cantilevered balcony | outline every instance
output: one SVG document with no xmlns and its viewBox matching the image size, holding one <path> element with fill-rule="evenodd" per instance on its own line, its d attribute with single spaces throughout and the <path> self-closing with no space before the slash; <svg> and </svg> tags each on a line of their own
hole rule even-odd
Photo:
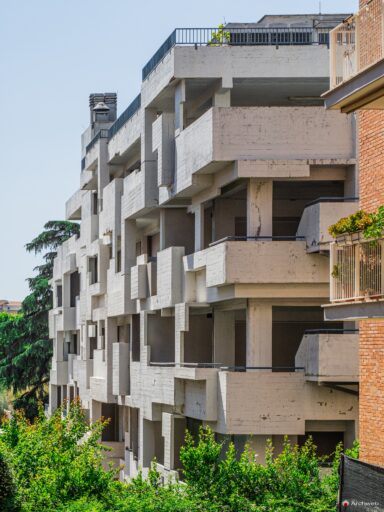
<svg viewBox="0 0 384 512">
<path fill-rule="evenodd" d="M 331 88 L 324 96 L 327 108 L 339 109 L 348 113 L 362 108 L 371 109 L 384 109 L 383 91 L 384 77 L 384 30 L 383 26 L 384 6 L 382 0 L 373 0 L 365 5 L 358 13 L 350 17 L 331 31 L 330 38 L 331 62 Z"/>
<path fill-rule="evenodd" d="M 200 288 L 208 288 L 204 299 L 209 302 L 217 300 L 225 293 L 225 298 L 258 297 L 293 297 L 299 294 L 303 297 L 327 297 L 329 292 L 328 287 L 328 260 L 320 255 L 307 253 L 305 239 L 295 237 L 229 237 L 213 243 L 209 248 L 191 255 L 184 257 L 184 266 L 186 271 L 195 272 L 196 279 L 194 285 L 197 300 Z"/>
<path fill-rule="evenodd" d="M 335 223 L 338 219 L 348 216 L 356 211 L 357 207 L 358 198 L 350 197 L 322 197 L 308 204 L 305 208 L 296 235 L 305 237 L 307 246 L 307 250 L 309 253 L 329 250 L 329 246 L 333 239 L 329 233 L 328 229 L 330 225 Z"/>
<path fill-rule="evenodd" d="M 305 375 L 307 380 L 317 382 L 339 384 L 356 384 L 359 380 L 359 358 L 358 354 L 359 336 L 357 331 L 351 330 L 329 329 L 324 329 L 320 330 L 308 330 L 304 335 L 296 355 L 295 362 L 296 366 L 300 366 L 305 368 Z"/>
<path fill-rule="evenodd" d="M 378 318 L 384 318 L 384 240 L 366 240 L 360 232 L 350 235 L 341 236 L 331 246 L 330 272 L 331 294 L 330 292 L 331 304 L 325 305 L 325 316 L 327 320 L 361 319 L 369 317 Z"/>
<path fill-rule="evenodd" d="M 223 369 L 219 374 L 218 400 L 221 405 L 218 410 L 217 430 L 222 433 L 253 434 L 264 434 L 269 436 L 273 434 L 299 435 L 305 433 L 305 422 L 309 420 L 319 421 L 326 420 L 354 420 L 359 401 L 356 396 L 306 382 L 306 377 L 303 369 L 298 369 L 291 371 L 273 371 L 266 369 L 249 369 L 245 371 L 227 371 Z"/>
<path fill-rule="evenodd" d="M 181 196 L 190 195 L 208 186 L 213 173 L 234 161 L 238 161 L 237 172 L 239 178 L 247 178 L 310 177 L 310 163 L 347 165 L 354 157 L 354 149 L 352 143 L 352 120 L 319 107 L 213 107 L 180 133 L 176 140 L 176 169 L 173 188 L 174 193 Z"/>
</svg>

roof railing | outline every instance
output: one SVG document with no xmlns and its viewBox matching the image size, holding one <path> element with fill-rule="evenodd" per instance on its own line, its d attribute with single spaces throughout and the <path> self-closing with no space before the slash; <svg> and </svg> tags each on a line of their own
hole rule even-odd
<svg viewBox="0 0 384 512">
<path fill-rule="evenodd" d="M 103 129 L 99 130 L 90 142 L 86 147 L 86 153 L 88 153 L 93 147 L 99 139 L 103 138 L 107 138 L 109 137 L 108 132 L 110 130 L 106 129 Z"/>
<path fill-rule="evenodd" d="M 130 104 L 124 111 L 117 119 L 109 129 L 109 138 L 111 139 L 124 125 L 141 107 L 141 94 L 139 94 Z"/>
<path fill-rule="evenodd" d="M 318 45 L 320 44 L 329 45 L 329 33 L 332 28 L 292 27 L 254 27 L 234 28 L 230 26 L 226 27 L 190 28 L 176 28 L 168 37 L 142 69 L 142 79 L 145 80 L 161 61 L 171 50 L 175 46 L 179 45 L 200 46 L 276 46 L 299 45 Z"/>
</svg>

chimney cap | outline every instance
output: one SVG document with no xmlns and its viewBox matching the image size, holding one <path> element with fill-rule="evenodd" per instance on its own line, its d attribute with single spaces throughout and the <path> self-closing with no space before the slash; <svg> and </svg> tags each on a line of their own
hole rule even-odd
<svg viewBox="0 0 384 512">
<path fill-rule="evenodd" d="M 111 109 L 102 101 L 100 103 L 99 101 L 93 109 L 93 111 L 98 112 L 107 112 Z"/>
</svg>

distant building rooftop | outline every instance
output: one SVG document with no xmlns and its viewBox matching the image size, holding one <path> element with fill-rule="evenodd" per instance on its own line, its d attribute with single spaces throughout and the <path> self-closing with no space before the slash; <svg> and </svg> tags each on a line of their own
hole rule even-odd
<svg viewBox="0 0 384 512">
<path fill-rule="evenodd" d="M 3 299 L 0 299 L 0 312 L 17 313 L 21 308 L 21 302 L 19 301 L 15 301 Z"/>
</svg>

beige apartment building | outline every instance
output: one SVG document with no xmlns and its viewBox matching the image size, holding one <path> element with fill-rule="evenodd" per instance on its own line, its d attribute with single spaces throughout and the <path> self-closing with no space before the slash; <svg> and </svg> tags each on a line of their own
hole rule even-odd
<svg viewBox="0 0 384 512">
<path fill-rule="evenodd" d="M 271 438 L 278 451 L 285 435 L 301 444 L 310 433 L 324 454 L 342 439 L 348 447 L 356 436 L 358 412 L 358 335 L 352 322 L 324 323 L 321 305 L 329 301 L 329 225 L 356 210 L 355 117 L 324 109 L 320 95 L 329 88 L 329 31 L 347 15 L 302 16 L 266 16 L 256 24 L 228 24 L 222 32 L 214 29 L 176 29 L 144 67 L 140 94 L 118 118 L 115 93 L 90 95 L 90 125 L 82 137 L 82 166 L 79 188 L 66 203 L 66 219 L 81 221 L 81 237 L 68 240 L 59 248 L 53 275 L 54 307 L 50 314 L 50 331 L 54 346 L 50 385 L 50 411 L 78 395 L 92 422 L 101 416 L 112 418 L 102 438 L 114 450 L 108 455 L 124 465 L 122 477 L 134 476 L 140 467 L 145 472 L 154 458 L 163 473 L 172 475 L 180 467 L 179 452 L 187 428 L 195 435 L 200 425 L 209 425 L 221 440 L 233 440 L 238 450 L 249 440 L 263 462 L 266 439 Z"/>
</svg>

